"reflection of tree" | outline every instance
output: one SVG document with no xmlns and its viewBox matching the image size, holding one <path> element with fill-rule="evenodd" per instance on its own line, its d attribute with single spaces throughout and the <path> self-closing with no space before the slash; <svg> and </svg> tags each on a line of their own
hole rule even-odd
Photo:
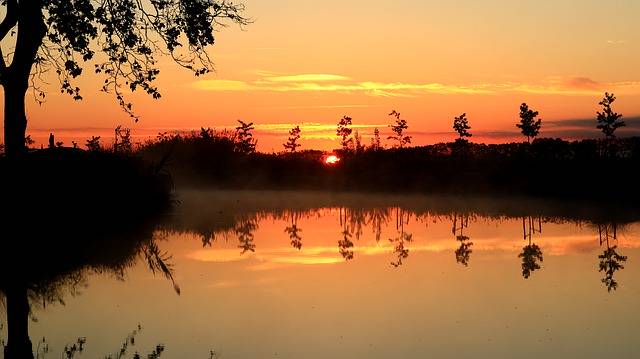
<svg viewBox="0 0 640 359">
<path fill-rule="evenodd" d="M 239 243 L 238 248 L 242 249 L 241 254 L 244 254 L 249 251 L 255 252 L 256 245 L 254 243 L 254 236 L 253 232 L 258 228 L 258 224 L 257 219 L 254 218 L 250 219 L 245 219 L 240 221 L 236 226 L 234 230 L 238 238 Z"/>
<path fill-rule="evenodd" d="M 358 241 L 363 232 L 363 228 L 367 223 L 367 219 L 366 215 L 368 210 L 348 208 L 340 208 L 339 213 L 340 224 L 343 228 L 347 225 L 350 229 L 350 232 Z"/>
<path fill-rule="evenodd" d="M 412 240 L 412 234 L 405 232 L 404 228 L 405 224 L 408 224 L 410 219 L 410 213 L 400 208 L 396 208 L 396 228 L 398 231 L 398 237 L 394 238 L 390 238 L 389 241 L 394 244 L 394 253 L 397 257 L 397 260 L 390 263 L 396 268 L 402 265 L 404 259 L 408 258 L 409 254 L 409 249 L 405 247 L 406 243 L 413 241 Z"/>
<path fill-rule="evenodd" d="M 532 238 L 535 233 L 542 233 L 542 219 L 538 217 L 536 229 L 536 221 L 533 217 L 523 218 L 523 236 L 525 240 L 528 240 L 528 244 L 523 249 L 522 253 L 517 256 L 522 259 L 522 274 L 525 279 L 530 278 L 531 273 L 541 268 L 537 261 L 543 262 L 543 254 L 541 249 L 539 246 L 532 242 Z"/>
<path fill-rule="evenodd" d="M 292 247 L 301 250 L 302 246 L 302 238 L 300 235 L 301 229 L 297 225 L 298 214 L 292 214 L 291 219 L 291 225 L 285 228 L 285 232 L 289 235 L 290 242 Z"/>
<path fill-rule="evenodd" d="M 390 263 L 396 268 L 402 265 L 404 259 L 408 258 L 409 254 L 409 249 L 405 248 L 405 244 L 412 241 L 412 234 L 401 231 L 398 237 L 394 238 L 390 238 L 389 241 L 394 244 L 394 252 L 397 256 L 397 260 Z"/>
<path fill-rule="evenodd" d="M 624 267 L 622 263 L 627 261 L 627 256 L 623 256 L 617 253 L 617 245 L 611 246 L 610 243 L 610 239 L 613 241 L 617 241 L 617 223 L 610 224 L 598 225 L 601 247 L 604 243 L 607 247 L 602 254 L 598 256 L 599 260 L 599 271 L 605 273 L 605 277 L 600 280 L 604 283 L 608 291 L 617 290 L 618 282 L 613 278 L 616 271 L 624 269 Z"/>
<path fill-rule="evenodd" d="M 214 231 L 205 231 L 207 232 L 201 234 L 202 243 L 203 247 L 211 247 L 213 243 L 216 239 L 216 235 Z"/>
<path fill-rule="evenodd" d="M 65 296 L 78 294 L 82 288 L 87 287 L 87 277 L 94 273 L 111 275 L 124 280 L 126 270 L 141 260 L 147 264 L 151 271 L 162 274 L 173 282 L 173 266 L 170 262 L 171 256 L 159 249 L 158 241 L 162 239 L 154 230 L 155 224 L 147 223 L 134 226 L 96 220 L 92 221 L 69 223 L 60 218 L 49 218 L 41 228 L 35 228 L 29 233 L 23 233 L 19 241 L 3 241 L 0 251 L 0 291 L 4 296 L 4 301 L 7 317 L 8 341 L 4 349 L 5 359 L 20 358 L 33 358 L 32 345 L 29 336 L 29 317 L 34 315 L 34 309 L 53 303 L 64 303 Z M 175 290 L 179 294 L 179 287 L 174 283 Z M 109 228 L 99 231 L 94 228 Z"/>
<path fill-rule="evenodd" d="M 454 213 L 453 216 L 452 234 L 456 237 L 456 240 L 460 242 L 459 248 L 455 250 L 456 261 L 464 266 L 468 266 L 469 261 L 471 253 L 473 252 L 471 248 L 473 244 L 468 236 L 464 235 L 464 229 L 468 227 L 469 214 L 464 214 L 466 215 Z"/>
<path fill-rule="evenodd" d="M 347 261 L 354 259 L 354 252 L 353 250 L 354 244 L 351 239 L 352 234 L 351 233 L 348 226 L 345 226 L 342 233 L 343 239 L 338 241 L 338 245 L 339 251 L 343 258 Z"/>
<path fill-rule="evenodd" d="M 369 221 L 372 227 L 372 230 L 375 236 L 376 243 L 380 241 L 382 232 L 382 226 L 387 224 L 390 216 L 388 209 L 384 208 L 374 208 L 369 211 Z"/>
<path fill-rule="evenodd" d="M 543 257 L 542 252 L 539 246 L 531 243 L 531 240 L 529 240 L 529 245 L 523 247 L 523 252 L 518 255 L 519 258 L 522 258 L 522 273 L 523 277 L 528 279 L 533 271 L 537 270 L 541 268 L 537 261 L 543 262 Z"/>
</svg>

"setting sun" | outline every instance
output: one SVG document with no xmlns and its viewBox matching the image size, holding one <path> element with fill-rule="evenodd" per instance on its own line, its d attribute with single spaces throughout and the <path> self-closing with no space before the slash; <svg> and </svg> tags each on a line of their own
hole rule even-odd
<svg viewBox="0 0 640 359">
<path fill-rule="evenodd" d="M 328 155 L 325 160 L 325 164 L 329 165 L 333 165 L 337 164 L 340 160 L 340 158 L 335 155 Z"/>
</svg>

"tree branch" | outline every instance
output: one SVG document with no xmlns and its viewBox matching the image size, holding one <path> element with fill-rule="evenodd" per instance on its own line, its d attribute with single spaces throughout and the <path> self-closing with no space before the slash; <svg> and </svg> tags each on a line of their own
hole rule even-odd
<svg viewBox="0 0 640 359">
<path fill-rule="evenodd" d="M 17 0 L 7 0 L 6 9 L 6 16 L 0 24 L 0 41 L 4 39 L 11 29 L 16 25 L 18 20 L 17 11 Z"/>
<path fill-rule="evenodd" d="M 6 7 L 6 15 L 0 24 L 0 41 L 4 40 L 4 39 L 12 28 L 16 26 L 18 21 L 17 10 L 17 0 L 7 0 Z M 3 73 L 5 73 L 7 68 L 3 53 L 0 47 L 0 80 Z"/>
</svg>

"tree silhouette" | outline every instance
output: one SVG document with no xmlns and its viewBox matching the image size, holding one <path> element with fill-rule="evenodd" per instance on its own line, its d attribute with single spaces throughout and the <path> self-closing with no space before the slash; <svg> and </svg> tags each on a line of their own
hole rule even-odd
<svg viewBox="0 0 640 359">
<path fill-rule="evenodd" d="M 395 123 L 390 125 L 389 126 L 394 134 L 394 135 L 388 137 L 388 139 L 393 140 L 398 142 L 396 148 L 402 148 L 406 145 L 411 143 L 411 136 L 404 135 L 404 131 L 408 129 L 407 121 L 401 118 L 399 112 L 394 110 L 388 115 L 396 118 Z"/>
<path fill-rule="evenodd" d="M 362 137 L 359 133 L 358 130 L 355 130 L 353 140 L 354 138 L 354 149 L 355 153 L 360 153 L 364 151 L 366 146 L 363 144 L 362 143 Z"/>
<path fill-rule="evenodd" d="M 128 114 L 137 119 L 132 110 L 132 104 L 125 99 L 124 88 L 134 91 L 140 89 L 155 98 L 160 98 L 160 92 L 153 84 L 159 73 L 156 54 L 168 54 L 178 65 L 190 70 L 198 76 L 213 69 L 213 63 L 206 51 L 209 45 L 214 45 L 214 32 L 228 21 L 242 25 L 247 24 L 251 21 L 242 16 L 244 5 L 221 0 L 197 1 L 166 0 L 156 1 L 123 0 L 119 1 L 63 0 L 34 0 L 30 1 L 4 0 L 0 2 L 4 18 L 0 24 L 0 40 L 4 43 L 10 41 L 14 43 L 10 64 L 0 48 L 0 83 L 4 89 L 4 110 L 6 155 L 13 156 L 25 151 L 24 141 L 27 122 L 25 107 L 25 94 L 31 86 L 38 100 L 43 101 L 46 95 L 37 86 L 36 81 L 42 73 L 52 69 L 58 76 L 62 92 L 70 95 L 76 100 L 82 99 L 79 88 L 71 83 L 83 73 L 83 63 L 92 60 L 97 51 L 103 53 L 95 58 L 94 71 L 105 76 L 101 91 L 114 93 L 119 104 Z"/>
<path fill-rule="evenodd" d="M 101 136 L 92 136 L 91 138 L 86 141 L 86 146 L 88 150 L 93 152 L 97 152 L 101 150 L 100 140 Z"/>
<path fill-rule="evenodd" d="M 237 151 L 243 154 L 249 154 L 255 152 L 257 141 L 253 139 L 253 135 L 251 131 L 255 129 L 252 122 L 250 123 L 246 123 L 238 119 L 239 126 L 235 127 L 236 133 L 236 141 Z"/>
<path fill-rule="evenodd" d="M 605 93 L 604 97 L 599 103 L 600 106 L 602 106 L 602 112 L 598 111 L 597 114 L 597 120 L 598 124 L 596 127 L 601 130 L 607 139 L 611 139 L 615 138 L 615 132 L 617 128 L 625 126 L 625 122 L 622 119 L 622 114 L 619 114 L 613 111 L 612 106 L 613 102 L 615 102 L 616 98 L 613 94 Z"/>
<path fill-rule="evenodd" d="M 472 129 L 469 125 L 468 120 L 465 113 L 464 113 L 458 117 L 454 117 L 453 128 L 459 135 L 458 141 L 464 142 L 468 141 L 464 137 L 472 137 L 472 135 L 468 130 Z"/>
<path fill-rule="evenodd" d="M 522 134 L 527 137 L 527 140 L 530 144 L 530 139 L 536 137 L 540 131 L 542 119 L 535 119 L 539 115 L 538 111 L 531 110 L 525 102 L 520 107 L 520 123 L 515 126 L 521 129 Z"/>
<path fill-rule="evenodd" d="M 113 148 L 114 152 L 119 153 L 131 153 L 133 150 L 133 145 L 131 141 L 131 136 L 130 129 L 121 127 L 120 125 L 115 128 L 114 133 L 114 143 Z"/>
<path fill-rule="evenodd" d="M 284 145 L 283 144 L 284 148 L 292 153 L 296 151 L 297 148 L 301 146 L 298 142 L 301 136 L 301 130 L 299 126 L 296 126 L 290 130 L 289 133 L 289 137 Z"/>
<path fill-rule="evenodd" d="M 373 132 L 373 137 L 371 140 L 371 144 L 370 149 L 371 149 L 375 151 L 381 150 L 383 147 L 381 143 L 380 132 L 378 128 L 375 128 Z"/>
<path fill-rule="evenodd" d="M 352 134 L 353 130 L 348 126 L 352 126 L 352 118 L 348 116 L 344 116 L 338 123 L 336 133 L 337 136 L 341 137 L 340 143 L 344 151 L 348 151 L 352 147 L 353 139 L 348 137 Z"/>
</svg>

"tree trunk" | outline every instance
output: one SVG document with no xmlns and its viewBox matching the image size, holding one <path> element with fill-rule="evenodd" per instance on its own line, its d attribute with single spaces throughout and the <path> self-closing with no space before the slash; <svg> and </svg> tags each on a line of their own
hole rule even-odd
<svg viewBox="0 0 640 359">
<path fill-rule="evenodd" d="M 17 20 L 17 31 L 16 44 L 11 65 L 5 67 L 3 58 L 0 77 L 4 92 L 4 99 L 5 103 L 4 110 L 4 136 L 6 155 L 12 157 L 18 156 L 26 151 L 24 142 L 27 122 L 25 108 L 25 95 L 29 85 L 29 80 L 34 62 L 35 63 L 38 51 L 47 32 L 47 28 L 44 18 L 42 0 L 32 0 L 30 1 L 20 1 L 15 9 Z"/>
<path fill-rule="evenodd" d="M 25 107 L 25 99 L 26 89 L 12 82 L 7 81 L 4 86 L 4 130 L 5 152 L 7 156 L 12 157 L 18 156 L 25 152 L 25 137 L 27 122 Z"/>
<path fill-rule="evenodd" d="M 28 327 L 30 310 L 26 287 L 22 286 L 7 288 L 6 295 L 7 325 L 8 338 L 7 344 L 4 350 L 4 359 L 30 359 L 34 358 L 32 350 L 32 344 L 29 337 Z"/>
</svg>

